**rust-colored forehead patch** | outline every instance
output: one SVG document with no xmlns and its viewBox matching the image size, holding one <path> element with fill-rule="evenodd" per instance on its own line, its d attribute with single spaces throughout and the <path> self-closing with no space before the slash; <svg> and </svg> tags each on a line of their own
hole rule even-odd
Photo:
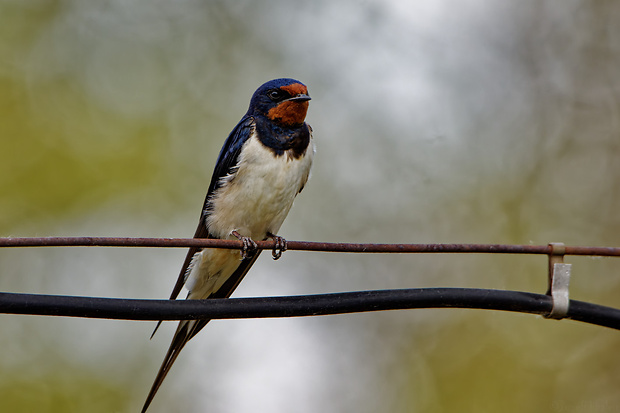
<svg viewBox="0 0 620 413">
<path fill-rule="evenodd" d="M 292 84 L 280 87 L 283 90 L 294 96 L 301 94 L 306 94 L 308 93 L 307 88 L 305 85 L 299 83 L 295 83 L 293 84 Z"/>
</svg>

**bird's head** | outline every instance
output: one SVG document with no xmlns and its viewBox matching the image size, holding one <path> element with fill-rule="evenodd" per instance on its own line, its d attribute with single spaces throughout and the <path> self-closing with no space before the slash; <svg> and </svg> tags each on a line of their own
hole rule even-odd
<svg viewBox="0 0 620 413">
<path fill-rule="evenodd" d="M 247 115 L 260 115 L 264 116 L 277 124 L 288 127 L 298 126 L 303 124 L 308 109 L 310 97 L 306 86 L 297 80 L 286 78 L 282 78 L 269 81 L 258 88 L 252 96 L 249 109 Z"/>
</svg>

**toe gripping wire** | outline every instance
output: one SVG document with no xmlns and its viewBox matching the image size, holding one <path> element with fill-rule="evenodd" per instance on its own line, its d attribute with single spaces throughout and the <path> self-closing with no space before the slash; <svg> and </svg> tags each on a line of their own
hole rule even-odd
<svg viewBox="0 0 620 413">
<path fill-rule="evenodd" d="M 551 252 L 549 254 L 548 285 L 547 295 L 551 296 L 553 304 L 551 312 L 543 317 L 547 318 L 560 320 L 566 317 L 568 313 L 570 300 L 569 299 L 569 285 L 571 273 L 571 264 L 564 263 L 564 257 L 566 249 L 564 243 L 550 243 Z"/>
</svg>

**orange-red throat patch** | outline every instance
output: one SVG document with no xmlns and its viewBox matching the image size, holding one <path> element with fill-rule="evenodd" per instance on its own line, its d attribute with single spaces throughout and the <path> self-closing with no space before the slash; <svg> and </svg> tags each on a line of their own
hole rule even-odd
<svg viewBox="0 0 620 413">
<path fill-rule="evenodd" d="M 269 119 L 283 124 L 289 126 L 299 125 L 304 122 L 309 105 L 308 101 L 301 102 L 297 101 L 284 101 L 277 106 L 269 110 L 267 115 Z"/>
<path fill-rule="evenodd" d="M 268 118 L 272 120 L 288 126 L 300 125 L 304 122 L 309 105 L 308 101 L 293 101 L 283 101 L 275 107 L 269 110 L 267 114 Z M 280 89 L 284 90 L 293 96 L 293 97 L 300 94 L 307 94 L 307 87 L 299 83 L 295 83 L 287 86 L 282 86 Z"/>
</svg>

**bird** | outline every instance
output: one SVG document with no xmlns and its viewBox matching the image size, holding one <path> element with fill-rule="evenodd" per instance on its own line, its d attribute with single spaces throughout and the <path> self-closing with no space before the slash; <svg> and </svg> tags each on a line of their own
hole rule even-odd
<svg viewBox="0 0 620 413">
<path fill-rule="evenodd" d="M 308 181 L 315 151 L 311 127 L 305 121 L 310 99 L 306 85 L 295 79 L 281 77 L 262 84 L 253 94 L 247 111 L 225 140 L 216 162 L 194 238 L 237 239 L 242 241 L 244 248 L 237 250 L 190 247 L 170 297 L 176 300 L 184 285 L 188 290 L 187 299 L 229 298 L 261 253 L 254 240 L 274 239 L 273 258 L 278 259 L 287 246 L 286 240 L 277 234 L 293 203 Z M 145 413 L 173 364 L 184 347 L 210 320 L 181 320 L 142 409 Z M 163 322 L 159 321 L 151 338 Z"/>
</svg>

